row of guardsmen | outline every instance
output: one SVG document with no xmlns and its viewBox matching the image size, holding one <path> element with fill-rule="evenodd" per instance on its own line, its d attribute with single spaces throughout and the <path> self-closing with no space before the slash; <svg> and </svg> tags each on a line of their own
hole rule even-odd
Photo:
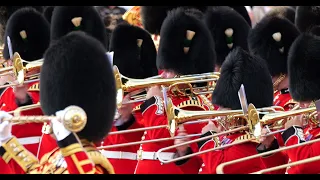
<svg viewBox="0 0 320 180">
<path fill-rule="evenodd" d="M 102 20 L 94 6 L 62 6 L 46 7 L 0 6 L 1 37 L 3 42 L 2 65 L 0 72 L 2 93 L 0 99 L 0 174 L 7 174 L 218 174 L 286 174 L 308 174 L 319 173 L 318 164 L 320 160 L 318 108 L 320 96 L 320 77 L 318 73 L 320 55 L 319 6 L 299 6 L 295 9 L 285 5 L 275 8 L 253 27 L 244 6 L 135 6 L 123 15 L 124 22 L 116 27 L 109 40 Z"/>
</svg>

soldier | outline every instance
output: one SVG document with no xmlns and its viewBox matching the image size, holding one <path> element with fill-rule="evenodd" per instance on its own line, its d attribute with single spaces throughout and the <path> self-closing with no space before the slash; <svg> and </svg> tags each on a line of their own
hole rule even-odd
<svg viewBox="0 0 320 180">
<path fill-rule="evenodd" d="M 105 28 L 103 22 L 94 6 L 56 6 L 53 11 L 51 23 L 51 41 L 55 41 L 72 31 L 77 31 L 79 30 L 85 32 L 89 35 L 94 37 L 101 42 L 106 49 L 107 52 L 107 48 L 109 39 L 107 38 Z"/>
<path fill-rule="evenodd" d="M 320 10 L 320 6 L 297 6 L 296 11 L 296 15 L 295 24 L 301 33 L 305 32 L 309 32 L 314 26 L 320 25 L 319 14 Z"/>
<path fill-rule="evenodd" d="M 276 16 L 266 16 L 255 26 L 249 34 L 248 38 L 248 42 L 249 48 L 251 53 L 262 58 L 267 62 L 269 70 L 273 80 L 274 91 L 274 106 L 282 106 L 285 110 L 289 110 L 293 108 L 296 103 L 292 99 L 289 92 L 289 80 L 287 68 L 287 63 L 288 53 L 292 43 L 296 38 L 299 34 L 298 28 L 287 19 L 282 17 Z"/>
<path fill-rule="evenodd" d="M 318 37 L 304 33 L 299 35 L 293 43 L 290 49 L 288 59 L 288 68 L 290 92 L 293 99 L 298 102 L 301 108 L 305 108 L 314 106 L 314 101 L 320 99 L 320 80 L 318 77 L 319 55 L 318 44 L 320 44 L 320 40 Z M 319 138 L 320 130 L 318 124 L 318 120 L 311 117 L 306 119 L 301 115 L 293 118 L 285 123 L 285 130 L 282 134 L 282 138 L 285 146 L 290 146 Z M 320 155 L 319 148 L 319 142 L 311 144 L 287 150 L 286 149 L 285 153 L 277 154 L 274 159 L 274 164 L 280 165 L 287 163 L 283 159 L 289 158 L 290 161 L 293 162 Z M 292 167 L 286 170 L 288 174 L 315 174 L 320 172 L 316 167 L 319 162 L 314 162 L 312 163 L 308 163 Z M 274 138 L 274 136 L 268 136 L 264 143 L 272 144 L 268 150 L 271 150 L 279 148 L 279 140 Z"/>
<path fill-rule="evenodd" d="M 114 173 L 111 165 L 107 159 L 101 155 L 95 147 L 93 143 L 101 141 L 107 134 L 111 128 L 115 110 L 116 96 L 115 83 L 111 66 L 108 58 L 105 54 L 105 49 L 99 41 L 92 37 L 82 32 L 72 32 L 54 43 L 50 47 L 46 52 L 41 73 L 41 105 L 45 115 L 50 115 L 55 114 L 58 118 L 51 121 L 53 137 L 57 142 L 58 147 L 44 156 L 39 163 L 37 158 L 25 149 L 10 132 L 10 128 L 11 124 L 6 121 L 1 123 L 0 134 L 2 144 L 1 151 L 1 156 L 5 158 L 6 163 L 11 164 L 18 164 L 26 174 L 64 174 L 68 173 L 73 174 L 110 174 Z M 77 133 L 72 133 L 63 126 L 60 118 L 64 113 L 64 109 L 71 105 L 79 106 L 86 112 L 87 118 L 87 123 L 83 130 Z M 4 112 L 1 112 L 1 119 L 11 116 Z M 15 153 L 17 148 L 20 153 Z"/>
<path fill-rule="evenodd" d="M 146 30 L 151 34 L 157 49 L 158 51 L 160 39 L 160 32 L 162 24 L 164 20 L 167 16 L 167 14 L 169 11 L 174 9 L 180 7 L 187 9 L 191 8 L 195 8 L 201 11 L 201 12 L 205 12 L 206 11 L 208 7 L 206 6 L 141 6 L 140 12 L 142 21 L 142 24 L 145 30 Z"/>
<path fill-rule="evenodd" d="M 218 72 L 220 71 L 220 68 L 229 52 L 233 49 L 239 46 L 245 50 L 248 50 L 247 42 L 247 38 L 250 28 L 248 24 L 242 16 L 231 8 L 226 6 L 219 6 L 208 9 L 205 15 L 204 19 L 212 35 L 215 42 L 215 50 L 217 54 L 217 59 L 215 67 L 216 67 L 215 71 Z"/>
<path fill-rule="evenodd" d="M 16 11 L 22 8 L 27 7 L 31 7 L 38 11 L 38 12 L 42 13 L 43 11 L 43 6 L 0 6 L 0 39 L 0 43 L 3 44 L 5 39 L 3 39 L 6 27 L 7 22 L 12 14 Z"/>
<path fill-rule="evenodd" d="M 12 49 L 13 53 L 18 52 L 23 59 L 29 61 L 37 60 L 42 58 L 45 51 L 49 45 L 50 39 L 50 28 L 48 23 L 42 15 L 42 14 L 31 8 L 23 8 L 16 11 L 10 18 L 7 25 L 5 36 L 11 38 Z M 1 107 L 0 110 L 8 112 L 14 110 L 19 107 L 39 103 L 39 81 L 26 84 L 10 87 L 5 89 L 0 98 L 0 103 Z M 37 155 L 41 134 L 42 124 L 36 123 L 29 123 L 31 124 L 15 125 L 12 128 L 12 132 L 18 139 L 22 145 L 25 145 L 28 150 L 35 155 Z M 23 111 L 21 115 L 42 115 L 41 108 L 31 110 Z M 10 58 L 8 43 L 6 38 L 5 42 L 4 53 L 4 57 L 7 61 L 11 61 Z M 0 163 L 3 163 L 2 159 Z M 17 83 L 16 81 L 12 83 Z"/>
<path fill-rule="evenodd" d="M 215 59 L 216 59 L 212 37 L 206 25 L 193 14 L 194 10 L 186 12 L 184 8 L 180 7 L 169 12 L 162 25 L 160 35 L 161 36 L 157 59 L 157 63 L 158 69 L 163 71 L 161 78 L 173 78 L 180 75 L 186 75 L 213 72 Z M 161 165 L 157 159 L 155 153 L 161 148 L 172 145 L 174 141 L 170 141 L 150 143 L 141 145 L 138 152 L 138 162 L 135 174 L 184 174 L 175 164 L 167 164 Z M 161 91 L 158 86 L 149 88 L 147 95 L 147 100 L 140 106 L 143 120 L 143 125 L 146 127 L 161 125 L 167 125 L 167 118 L 164 112 L 164 103 Z M 168 93 L 172 100 L 173 104 L 179 108 L 190 110 L 209 110 L 214 108 L 207 98 L 204 95 L 191 97 L 187 94 L 176 94 L 170 89 Z M 153 139 L 166 138 L 170 137 L 168 129 L 155 129 L 147 132 L 142 138 L 142 140 L 149 140 Z M 204 124 L 196 124 L 192 125 L 183 125 L 188 133 L 193 134 L 199 133 Z M 166 159 L 173 158 L 174 151 L 160 154 Z M 198 169 L 191 169 L 187 173 L 197 173 Z"/>
<path fill-rule="evenodd" d="M 220 77 L 213 92 L 213 104 L 218 105 L 220 110 L 237 110 L 242 108 L 239 102 L 238 93 L 242 83 L 244 86 L 248 103 L 253 103 L 257 108 L 272 106 L 273 94 L 272 82 L 266 63 L 262 59 L 251 55 L 239 47 L 236 47 L 227 57 L 221 68 L 221 72 Z M 259 141 L 253 140 L 246 143 L 229 147 L 222 149 L 213 151 L 200 155 L 203 162 L 202 168 L 200 170 L 200 174 L 216 174 L 216 168 L 219 164 L 244 157 L 256 154 L 256 147 Z M 242 131 L 243 132 L 236 132 L 224 135 L 198 142 L 199 151 L 202 151 L 234 143 L 243 140 L 247 140 L 254 138 L 252 134 L 248 134 Z M 235 118 L 227 120 L 219 120 L 216 124 L 211 122 L 202 129 L 202 137 L 203 137 L 238 127 L 247 125 L 247 123 L 244 119 Z M 226 174 L 244 174 L 257 171 L 265 168 L 259 159 L 253 159 L 244 163 L 235 165 L 225 169 Z M 191 166 L 195 166 L 198 156 L 192 158 L 176 162 L 182 170 L 187 171 Z M 180 156 L 192 153 L 189 146 L 186 146 L 177 148 Z M 179 144 L 187 140 L 176 140 L 175 144 Z"/>
<path fill-rule="evenodd" d="M 120 24 L 114 29 L 111 40 L 111 49 L 114 53 L 113 60 L 113 65 L 116 65 L 119 69 L 120 73 L 125 76 L 130 78 L 143 79 L 158 75 L 158 71 L 156 65 L 156 60 L 157 54 L 155 46 L 149 33 L 141 28 L 136 26 L 124 24 Z M 101 152 L 104 156 L 108 158 L 113 166 L 116 174 L 133 174 L 137 163 L 137 150 L 139 149 L 139 145 L 129 146 L 103 150 Z M 142 117 L 140 109 L 141 102 L 137 103 L 131 104 L 123 104 L 121 108 L 118 109 L 120 116 L 115 120 L 112 132 L 142 127 Z M 105 139 L 102 145 L 112 145 L 140 141 L 144 131 L 139 132 L 122 134 L 110 135 Z M 124 97 L 125 100 L 129 100 L 129 97 L 137 93 L 132 92 Z M 144 94 L 147 92 L 138 93 L 139 94 Z"/>
<path fill-rule="evenodd" d="M 44 13 L 43 13 L 48 22 L 51 23 L 52 14 L 55 6 L 48 6 L 44 9 Z"/>
</svg>

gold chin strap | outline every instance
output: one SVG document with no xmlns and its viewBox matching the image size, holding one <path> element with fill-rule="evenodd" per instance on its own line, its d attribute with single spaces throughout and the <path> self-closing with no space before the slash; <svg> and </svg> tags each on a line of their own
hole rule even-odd
<svg viewBox="0 0 320 180">
<path fill-rule="evenodd" d="M 277 87 L 282 81 L 283 81 L 286 76 L 287 75 L 281 74 L 280 75 L 277 80 L 273 83 L 273 87 L 275 91 Z"/>
</svg>

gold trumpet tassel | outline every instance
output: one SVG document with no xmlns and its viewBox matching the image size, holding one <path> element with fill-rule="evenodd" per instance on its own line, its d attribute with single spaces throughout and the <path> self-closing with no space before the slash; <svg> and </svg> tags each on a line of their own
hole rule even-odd
<svg viewBox="0 0 320 180">
<path fill-rule="evenodd" d="M 82 17 L 76 17 L 71 20 L 73 24 L 76 28 L 80 26 L 81 25 Z"/>
<path fill-rule="evenodd" d="M 142 39 L 137 39 L 137 44 L 139 48 L 141 48 L 143 41 Z"/>
<path fill-rule="evenodd" d="M 186 47 L 184 47 L 184 53 L 187 54 L 189 52 L 191 41 L 195 35 L 195 32 L 190 30 L 187 30 L 186 35 L 186 39 L 187 37 L 186 42 Z"/>
</svg>

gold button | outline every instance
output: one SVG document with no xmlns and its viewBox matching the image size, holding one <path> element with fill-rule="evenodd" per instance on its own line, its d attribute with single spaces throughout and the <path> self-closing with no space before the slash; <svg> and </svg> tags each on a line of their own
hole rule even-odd
<svg viewBox="0 0 320 180">
<path fill-rule="evenodd" d="M 19 150 L 19 148 L 14 148 L 13 150 L 14 152 L 18 152 Z"/>
<path fill-rule="evenodd" d="M 148 134 L 147 133 L 147 131 L 144 131 L 144 135 Z"/>
<path fill-rule="evenodd" d="M 27 158 L 24 158 L 23 160 L 24 162 L 28 162 L 31 161 Z"/>
<path fill-rule="evenodd" d="M 142 139 L 143 141 L 145 138 L 145 136 L 143 136 Z"/>
<path fill-rule="evenodd" d="M 12 143 L 11 142 L 10 147 L 15 148 L 16 146 L 16 144 Z"/>
</svg>

